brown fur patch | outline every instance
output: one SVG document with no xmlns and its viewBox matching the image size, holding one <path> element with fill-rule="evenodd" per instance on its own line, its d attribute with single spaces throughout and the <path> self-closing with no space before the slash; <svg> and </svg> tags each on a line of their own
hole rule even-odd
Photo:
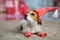
<svg viewBox="0 0 60 40">
<path fill-rule="evenodd" d="M 37 15 L 34 11 L 30 11 L 29 14 L 32 19 L 33 17 L 33 21 L 34 19 L 38 24 L 42 25 L 42 22 L 40 18 L 39 20 Z"/>
<path fill-rule="evenodd" d="M 42 22 L 40 18 L 38 21 L 38 24 L 42 25 Z"/>
<path fill-rule="evenodd" d="M 34 11 L 30 11 L 29 14 L 32 19 L 33 17 L 33 21 L 34 19 L 37 23 L 37 16 L 35 12 Z"/>
</svg>

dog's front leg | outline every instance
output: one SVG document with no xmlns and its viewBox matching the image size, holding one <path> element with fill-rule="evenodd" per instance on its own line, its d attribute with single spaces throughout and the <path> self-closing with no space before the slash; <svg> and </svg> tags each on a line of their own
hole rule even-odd
<svg viewBox="0 0 60 40">
<path fill-rule="evenodd" d="M 31 33 L 28 31 L 27 31 L 23 34 L 27 37 L 31 37 Z"/>
<path fill-rule="evenodd" d="M 27 37 L 30 37 L 31 35 L 31 34 L 28 28 L 27 27 L 24 31 L 24 35 Z"/>
<path fill-rule="evenodd" d="M 44 37 L 48 35 L 44 32 L 44 34 L 41 30 L 41 25 L 37 25 L 36 28 L 37 35 L 40 37 Z"/>
<path fill-rule="evenodd" d="M 27 23 L 23 24 L 22 23 L 23 31 L 23 32 L 26 37 L 30 37 L 31 35 L 29 28 L 27 24 Z"/>
</svg>

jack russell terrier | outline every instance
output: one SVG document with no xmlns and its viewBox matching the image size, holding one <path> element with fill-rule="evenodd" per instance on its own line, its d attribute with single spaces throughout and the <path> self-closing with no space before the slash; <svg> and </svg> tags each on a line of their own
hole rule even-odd
<svg viewBox="0 0 60 40">
<path fill-rule="evenodd" d="M 24 19 L 20 22 L 20 30 L 22 30 L 22 31 L 26 37 L 29 37 L 33 34 L 31 33 L 36 33 L 39 37 L 43 37 L 47 36 L 47 33 L 43 32 L 42 32 L 41 28 L 42 22 L 40 18 L 42 16 L 45 14 L 46 14 L 46 12 L 54 11 L 58 8 L 56 7 L 44 7 L 46 8 L 41 8 L 36 10 L 32 10 L 27 13 L 24 15 Z"/>
</svg>

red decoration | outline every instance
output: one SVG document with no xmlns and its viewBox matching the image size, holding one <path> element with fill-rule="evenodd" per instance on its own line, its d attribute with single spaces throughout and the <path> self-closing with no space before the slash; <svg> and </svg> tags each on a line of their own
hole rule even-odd
<svg viewBox="0 0 60 40">
<path fill-rule="evenodd" d="M 21 13 L 21 15 L 23 15 L 27 13 L 28 7 L 23 5 L 21 5 L 21 8 L 20 6 L 19 10 Z"/>
<path fill-rule="evenodd" d="M 42 16 L 48 12 L 53 11 L 54 11 L 58 8 L 56 7 L 43 7 L 45 8 L 40 8 L 32 11 L 36 12 L 36 13 L 38 17 L 38 19 Z"/>
<path fill-rule="evenodd" d="M 7 3 L 8 4 L 6 7 L 7 15 L 7 19 L 10 19 L 8 20 L 12 19 L 16 19 L 18 16 L 18 19 L 21 15 L 23 19 L 23 15 L 26 13 L 27 13 L 28 8 L 25 4 L 23 0 L 18 0 L 18 2 L 17 6 L 18 4 L 17 9 L 20 16 L 19 17 L 16 11 L 16 6 L 15 8 L 16 4 L 15 6 L 15 0 L 11 0 L 9 4 L 9 0 Z M 9 5 L 10 3 L 12 6 Z M 16 18 L 16 16 L 17 16 L 17 17 Z"/>
</svg>

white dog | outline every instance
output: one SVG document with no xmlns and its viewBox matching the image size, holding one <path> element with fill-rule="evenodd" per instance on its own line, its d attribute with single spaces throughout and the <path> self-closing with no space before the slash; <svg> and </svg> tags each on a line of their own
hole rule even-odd
<svg viewBox="0 0 60 40">
<path fill-rule="evenodd" d="M 44 7 L 46 8 L 41 8 L 37 10 L 33 10 L 28 12 L 28 13 L 24 15 L 24 20 L 21 21 L 21 25 L 19 26 L 22 28 L 19 28 L 23 30 L 22 31 L 26 37 L 30 37 L 31 35 L 31 33 L 36 33 L 38 36 L 43 37 L 47 36 L 47 34 L 42 32 L 41 29 L 42 22 L 41 21 L 40 17 L 45 14 L 46 14 L 46 12 L 54 11 L 58 8 L 56 7 Z"/>
<path fill-rule="evenodd" d="M 48 35 L 46 33 L 42 33 L 41 29 L 41 25 L 42 25 L 41 19 L 40 18 L 39 20 L 37 15 L 34 11 L 30 11 L 29 13 L 24 15 L 24 20 L 21 21 L 21 28 L 23 29 L 22 32 L 26 35 L 24 36 L 30 37 L 31 35 L 31 33 L 37 33 L 40 37 Z"/>
</svg>

